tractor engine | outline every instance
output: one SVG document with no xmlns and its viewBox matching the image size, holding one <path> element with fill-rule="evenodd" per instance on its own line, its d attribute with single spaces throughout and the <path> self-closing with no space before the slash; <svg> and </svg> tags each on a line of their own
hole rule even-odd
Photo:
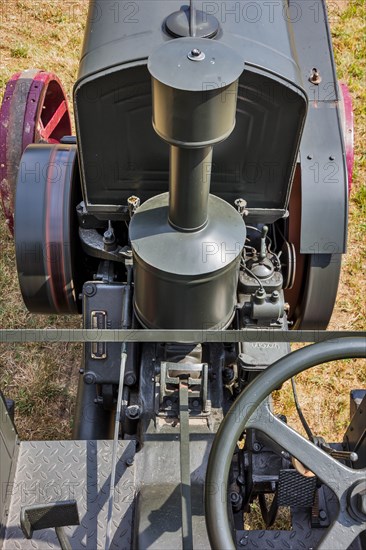
<svg viewBox="0 0 366 550">
<path fill-rule="evenodd" d="M 58 107 L 33 111 L 50 113 L 40 138 L 37 133 L 18 158 L 16 183 L 6 171 L 0 189 L 10 229 L 14 228 L 18 278 L 24 302 L 31 313 L 81 315 L 82 327 L 94 336 L 84 342 L 72 442 L 52 442 L 41 448 L 47 464 L 58 455 L 60 487 L 67 483 L 74 468 L 83 488 L 75 488 L 75 498 L 38 503 L 31 499 L 21 508 L 21 528 L 28 539 L 38 530 L 54 527 L 62 548 L 110 548 L 163 549 L 306 548 L 362 550 L 365 540 L 365 391 L 357 390 L 352 401 L 353 417 L 342 442 L 327 442 L 309 428 L 297 399 L 295 375 L 326 360 L 364 357 L 365 338 L 325 342 L 291 353 L 290 330 L 325 331 L 332 314 L 346 242 L 348 187 L 351 170 L 344 91 L 337 84 L 324 2 L 315 1 L 324 16 L 315 26 L 307 6 L 300 21 L 282 15 L 294 6 L 293 0 L 281 0 L 281 15 L 249 24 L 241 17 L 248 2 L 192 2 L 143 0 L 135 2 L 91 2 L 77 81 L 73 91 L 76 133 L 73 137 L 59 80 L 49 85 L 61 102 Z M 274 413 L 271 395 L 289 378 L 307 440 L 288 426 L 286 415 Z M 13 499 L 4 538 L 4 549 L 23 536 L 14 518 L 19 518 L 19 502 Z M 47 81 L 41 71 L 18 76 L 32 94 Z M 1 117 L 21 108 L 14 83 L 9 86 Z M 24 459 L 37 464 L 37 445 L 20 454 L 16 480 L 21 483 Z M 51 529 L 32 541 L 33 548 L 56 547 L 55 535 Z M 262 528 L 244 528 L 256 503 L 261 514 Z M 287 528 L 271 529 L 281 508 L 289 510 Z M 33 469 L 34 480 L 51 481 L 53 469 Z M 126 338 L 104 341 L 102 331 L 125 331 Z M 319 167 L 331 170 L 319 185 Z M 320 86 L 322 81 L 334 83 L 330 92 Z M 116 18 L 116 4 L 124 9 Z"/>
</svg>

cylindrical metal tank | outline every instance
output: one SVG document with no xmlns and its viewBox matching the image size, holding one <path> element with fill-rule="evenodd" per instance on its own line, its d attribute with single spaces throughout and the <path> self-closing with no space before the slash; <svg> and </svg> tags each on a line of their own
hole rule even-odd
<svg viewBox="0 0 366 550">
<path fill-rule="evenodd" d="M 244 59 L 233 49 L 219 42 L 202 39 L 182 38 L 167 42 L 153 52 L 148 61 L 148 68 L 152 77 L 153 125 L 158 135 L 168 143 L 182 147 L 197 148 L 218 143 L 226 139 L 232 132 L 235 126 L 238 85 L 238 79 L 244 69 Z"/>
<path fill-rule="evenodd" d="M 130 235 L 134 255 L 135 285 L 134 302 L 135 312 L 143 326 L 155 329 L 198 329 L 225 328 L 230 322 L 235 312 L 239 264 L 246 233 L 244 222 L 238 212 L 225 201 L 210 194 L 209 199 L 209 217 L 207 225 L 199 232 L 181 232 L 174 229 L 168 221 L 169 197 L 167 193 L 148 200 L 138 209 L 130 224 Z"/>
</svg>

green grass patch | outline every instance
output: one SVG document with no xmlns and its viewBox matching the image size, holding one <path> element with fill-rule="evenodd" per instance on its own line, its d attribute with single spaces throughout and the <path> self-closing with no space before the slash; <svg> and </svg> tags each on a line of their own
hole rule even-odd
<svg viewBox="0 0 366 550">
<path fill-rule="evenodd" d="M 20 388 L 17 397 L 16 402 L 17 412 L 21 415 L 27 416 L 31 415 L 34 411 L 36 404 L 37 396 L 32 395 L 30 391 L 26 388 Z"/>
<path fill-rule="evenodd" d="M 364 215 L 366 214 L 366 187 L 365 185 L 361 185 L 353 195 L 353 199 L 356 204 L 361 210 Z"/>
<path fill-rule="evenodd" d="M 11 57 L 16 58 L 28 58 L 28 49 L 26 46 L 22 45 L 18 45 L 16 46 L 10 50 Z"/>
</svg>

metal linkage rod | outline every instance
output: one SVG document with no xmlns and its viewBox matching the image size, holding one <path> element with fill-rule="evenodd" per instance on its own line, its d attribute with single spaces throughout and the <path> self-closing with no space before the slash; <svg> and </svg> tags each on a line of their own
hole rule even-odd
<svg viewBox="0 0 366 550">
<path fill-rule="evenodd" d="M 366 331 L 333 331 L 313 330 L 297 331 L 299 330 L 284 331 L 276 329 L 214 330 L 147 330 L 143 329 L 121 330 L 108 329 L 104 330 L 84 329 L 11 329 L 7 330 L 0 330 L 0 344 L 13 343 L 19 343 L 86 342 L 167 342 L 214 343 L 261 342 L 300 342 L 309 343 L 341 339 L 347 337 L 366 337 Z"/>
<path fill-rule="evenodd" d="M 111 531 L 114 501 L 117 458 L 118 445 L 119 439 L 119 431 L 121 419 L 122 403 L 125 373 L 127 358 L 127 345 L 124 341 L 121 348 L 121 359 L 118 392 L 115 420 L 113 445 L 112 456 L 110 487 L 107 522 L 106 539 L 105 550 L 109 550 L 111 542 Z M 126 264 L 127 272 L 127 282 L 126 293 L 122 315 L 121 325 L 123 329 L 128 329 L 131 325 L 131 305 L 132 291 L 131 287 L 133 275 L 132 263 Z"/>
<path fill-rule="evenodd" d="M 179 409 L 180 431 L 180 458 L 181 480 L 182 525 L 182 536 L 183 550 L 191 550 L 193 546 L 192 510 L 191 509 L 191 482 L 190 459 L 189 423 L 188 394 L 188 386 L 187 382 L 181 380 L 179 384 Z"/>
<path fill-rule="evenodd" d="M 108 509 L 107 524 L 106 539 L 105 550 L 109 550 L 111 542 L 111 530 L 113 510 L 116 474 L 117 456 L 119 437 L 119 432 L 122 403 L 123 390 L 125 370 L 127 358 L 126 347 L 125 342 L 122 346 L 121 361 L 119 385 L 116 411 L 115 418 L 115 423 L 113 444 L 110 486 Z"/>
</svg>

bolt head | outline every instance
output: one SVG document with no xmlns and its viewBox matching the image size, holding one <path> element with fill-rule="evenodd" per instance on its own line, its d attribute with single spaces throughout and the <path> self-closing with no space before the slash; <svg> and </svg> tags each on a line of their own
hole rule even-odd
<svg viewBox="0 0 366 550">
<path fill-rule="evenodd" d="M 126 414 L 129 418 L 134 419 L 135 419 L 139 418 L 140 414 L 140 407 L 137 405 L 129 405 L 126 410 Z"/>
<path fill-rule="evenodd" d="M 96 293 L 96 288 L 94 284 L 88 284 L 84 286 L 84 294 L 89 297 L 91 297 L 95 295 Z"/>
<path fill-rule="evenodd" d="M 136 382 L 136 376 L 134 374 L 130 373 L 125 376 L 125 380 L 124 380 L 126 385 L 131 386 L 135 384 Z"/>
<path fill-rule="evenodd" d="M 309 78 L 310 82 L 317 85 L 321 83 L 322 79 L 322 78 L 317 68 L 313 68 L 312 73 Z"/>
<path fill-rule="evenodd" d="M 83 381 L 84 379 L 84 383 L 89 385 L 97 383 L 96 382 L 96 377 L 94 373 L 89 372 L 89 373 L 84 374 Z"/>
<path fill-rule="evenodd" d="M 238 503 L 240 499 L 240 495 L 235 491 L 232 491 L 230 494 L 230 500 L 232 504 L 236 504 Z"/>
<path fill-rule="evenodd" d="M 114 231 L 109 229 L 105 231 L 103 238 L 104 242 L 109 244 L 114 242 L 115 238 Z"/>
</svg>

